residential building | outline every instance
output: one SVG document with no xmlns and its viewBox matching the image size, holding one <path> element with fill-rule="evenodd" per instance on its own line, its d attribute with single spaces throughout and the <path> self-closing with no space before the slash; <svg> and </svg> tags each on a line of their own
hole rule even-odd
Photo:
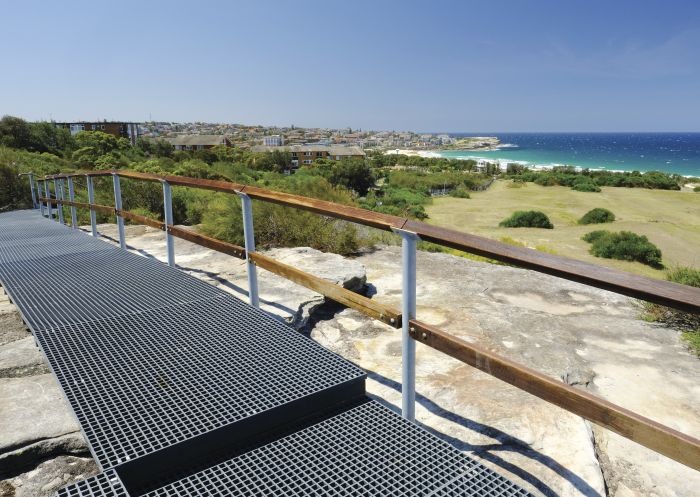
<svg viewBox="0 0 700 497">
<path fill-rule="evenodd" d="M 263 139 L 263 143 L 265 146 L 269 146 L 273 147 L 281 146 L 284 144 L 284 140 L 282 136 L 278 135 L 273 135 L 269 136 L 265 136 Z"/>
<path fill-rule="evenodd" d="M 54 123 L 58 128 L 68 128 L 73 136 L 82 131 L 101 131 L 115 136 L 121 138 L 126 138 L 134 146 L 139 135 L 139 123 L 119 122 L 103 121 L 101 122 L 58 122 Z"/>
<path fill-rule="evenodd" d="M 293 145 L 284 147 L 258 146 L 252 147 L 252 152 L 269 152 L 276 151 L 289 152 L 291 159 L 290 167 L 294 169 L 304 165 L 309 165 L 318 159 L 324 159 L 339 160 L 355 158 L 356 159 L 364 159 L 366 156 L 365 152 L 359 147 L 355 146 L 341 146 L 309 145 Z"/>
<path fill-rule="evenodd" d="M 223 145 L 228 147 L 232 146 L 231 141 L 224 135 L 210 135 L 200 134 L 198 135 L 180 135 L 164 137 L 162 139 L 171 143 L 176 150 L 199 150 L 208 149 L 219 145 Z"/>
</svg>

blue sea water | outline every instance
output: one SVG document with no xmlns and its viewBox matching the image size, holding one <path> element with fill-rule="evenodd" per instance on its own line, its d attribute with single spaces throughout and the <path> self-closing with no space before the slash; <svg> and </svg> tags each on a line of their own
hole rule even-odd
<svg viewBox="0 0 700 497">
<path fill-rule="evenodd" d="M 534 166 L 571 165 L 585 168 L 630 171 L 650 171 L 655 170 L 684 175 L 700 177 L 700 133 L 492 133 L 449 133 L 453 137 L 480 136 L 498 136 L 502 145 L 499 150 L 486 152 L 443 151 L 439 153 L 444 157 L 479 158 L 527 163 Z"/>
</svg>

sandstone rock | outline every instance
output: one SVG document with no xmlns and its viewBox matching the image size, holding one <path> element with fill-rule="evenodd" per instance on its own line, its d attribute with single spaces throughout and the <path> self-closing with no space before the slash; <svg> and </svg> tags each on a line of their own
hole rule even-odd
<svg viewBox="0 0 700 497">
<path fill-rule="evenodd" d="M 24 323 L 21 319 L 19 313 L 14 305 L 9 303 L 9 300 L 6 299 L 0 302 L 0 346 L 26 337 L 30 335 Z"/>
<path fill-rule="evenodd" d="M 40 497 L 51 496 L 60 488 L 99 473 L 99 469 L 92 459 L 72 456 L 61 456 L 45 461 L 30 471 L 0 482 L 0 497 Z"/>
<path fill-rule="evenodd" d="M 17 451 L 34 444 L 53 443 L 51 439 L 78 432 L 79 427 L 74 416 L 66 404 L 58 385 L 51 374 L 45 374 L 29 377 L 0 379 L 0 444 L 0 455 Z M 32 450 L 40 450 L 37 446 Z"/>
<path fill-rule="evenodd" d="M 418 253 L 418 318 L 580 388 L 588 388 L 607 399 L 696 437 L 700 436 L 700 362 L 685 349 L 676 332 L 638 320 L 639 308 L 627 297 L 520 269 L 475 262 L 454 255 Z M 613 495 L 687 496 L 700 489 L 700 474 L 603 429 L 594 428 L 577 417 L 419 344 L 417 349 L 417 420 L 434 432 L 498 470 L 507 473 L 529 489 L 543 495 L 604 496 L 606 482 Z M 401 333 L 351 310 L 344 310 L 330 320 L 319 322 L 311 334 L 318 341 L 369 370 L 368 391 L 395 406 L 400 406 Z M 400 307 L 400 250 L 389 246 L 359 257 L 379 301 Z"/>
<path fill-rule="evenodd" d="M 53 438 L 41 440 L 11 451 L 0 454 L 0 476 L 4 473 L 8 474 L 15 475 L 27 469 L 35 467 L 38 462 L 53 457 L 64 455 L 85 455 L 89 456 L 89 449 L 81 432 L 74 432 Z"/>
<path fill-rule="evenodd" d="M 49 371 L 42 354 L 40 350 L 36 345 L 33 337 L 29 336 L 0 346 L 0 378 L 20 377 L 48 373 Z"/>
</svg>

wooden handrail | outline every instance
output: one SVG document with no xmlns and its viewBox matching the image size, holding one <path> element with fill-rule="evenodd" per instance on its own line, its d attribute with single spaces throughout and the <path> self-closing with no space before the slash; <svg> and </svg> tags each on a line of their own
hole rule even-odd
<svg viewBox="0 0 700 497">
<path fill-rule="evenodd" d="M 249 255 L 251 260 L 260 267 L 317 292 L 345 306 L 356 309 L 395 328 L 401 328 L 401 316 L 399 312 L 392 308 L 364 296 L 348 290 L 337 284 L 310 274 L 289 265 L 285 264 L 258 252 L 254 252 Z"/>
<path fill-rule="evenodd" d="M 439 329 L 416 320 L 410 320 L 410 334 L 414 339 L 516 387 L 592 422 L 694 469 L 700 471 L 700 440 L 694 438 L 600 398 L 588 392 L 573 387 L 494 353 L 478 345 L 470 343 L 450 335 Z"/>
<path fill-rule="evenodd" d="M 74 176 L 100 176 L 117 174 L 121 177 L 151 181 L 167 181 L 172 185 L 199 188 L 228 193 L 244 193 L 254 199 L 305 210 L 328 216 L 369 226 L 387 231 L 402 229 L 416 233 L 424 240 L 448 247 L 493 259 L 558 277 L 689 312 L 700 313 L 700 289 L 671 282 L 654 279 L 522 247 L 516 247 L 490 239 L 395 216 L 383 214 L 359 208 L 236 183 L 179 176 L 166 176 L 130 171 L 114 170 L 85 172 L 50 176 L 45 179 Z"/>
</svg>

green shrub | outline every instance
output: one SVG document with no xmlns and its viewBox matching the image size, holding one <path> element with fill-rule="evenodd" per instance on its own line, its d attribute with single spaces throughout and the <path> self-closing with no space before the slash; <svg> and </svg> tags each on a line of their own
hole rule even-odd
<svg viewBox="0 0 700 497">
<path fill-rule="evenodd" d="M 590 253 L 598 257 L 632 261 L 637 261 L 656 268 L 661 268 L 662 255 L 660 249 L 650 242 L 646 236 L 636 234 L 628 231 L 612 232 L 601 230 L 588 233 L 582 237 L 584 241 L 591 243 Z"/>
<path fill-rule="evenodd" d="M 645 302 L 643 306 L 644 311 L 641 317 L 648 321 L 659 322 L 676 329 L 680 330 L 684 339 L 690 348 L 700 357 L 700 315 L 681 311 L 656 304 Z M 700 288 L 700 269 L 679 266 L 669 270 L 666 275 L 666 279 L 673 282 Z"/>
<path fill-rule="evenodd" d="M 551 229 L 554 227 L 547 216 L 543 213 L 539 211 L 516 211 L 508 218 L 499 223 L 499 226 L 504 227 L 516 227 L 514 228 L 525 227 Z"/>
<path fill-rule="evenodd" d="M 583 192 L 599 192 L 602 190 L 595 183 L 588 181 L 580 181 L 575 183 L 572 187 L 573 190 Z"/>
<path fill-rule="evenodd" d="M 450 197 L 459 198 L 469 199 L 470 198 L 470 194 L 467 190 L 462 188 L 458 188 L 451 191 L 450 191 L 449 195 Z"/>
<path fill-rule="evenodd" d="M 694 187 L 693 191 L 696 192 L 700 193 L 700 186 L 695 186 L 697 187 Z"/>
<path fill-rule="evenodd" d="M 700 288 L 700 269 L 696 269 L 688 267 L 678 266 L 669 270 L 666 276 L 668 280 L 677 283 L 694 287 Z"/>
<path fill-rule="evenodd" d="M 586 213 L 577 223 L 583 225 L 593 224 L 610 223 L 615 221 L 615 217 L 614 213 L 607 209 L 601 208 L 594 208 Z"/>
</svg>

